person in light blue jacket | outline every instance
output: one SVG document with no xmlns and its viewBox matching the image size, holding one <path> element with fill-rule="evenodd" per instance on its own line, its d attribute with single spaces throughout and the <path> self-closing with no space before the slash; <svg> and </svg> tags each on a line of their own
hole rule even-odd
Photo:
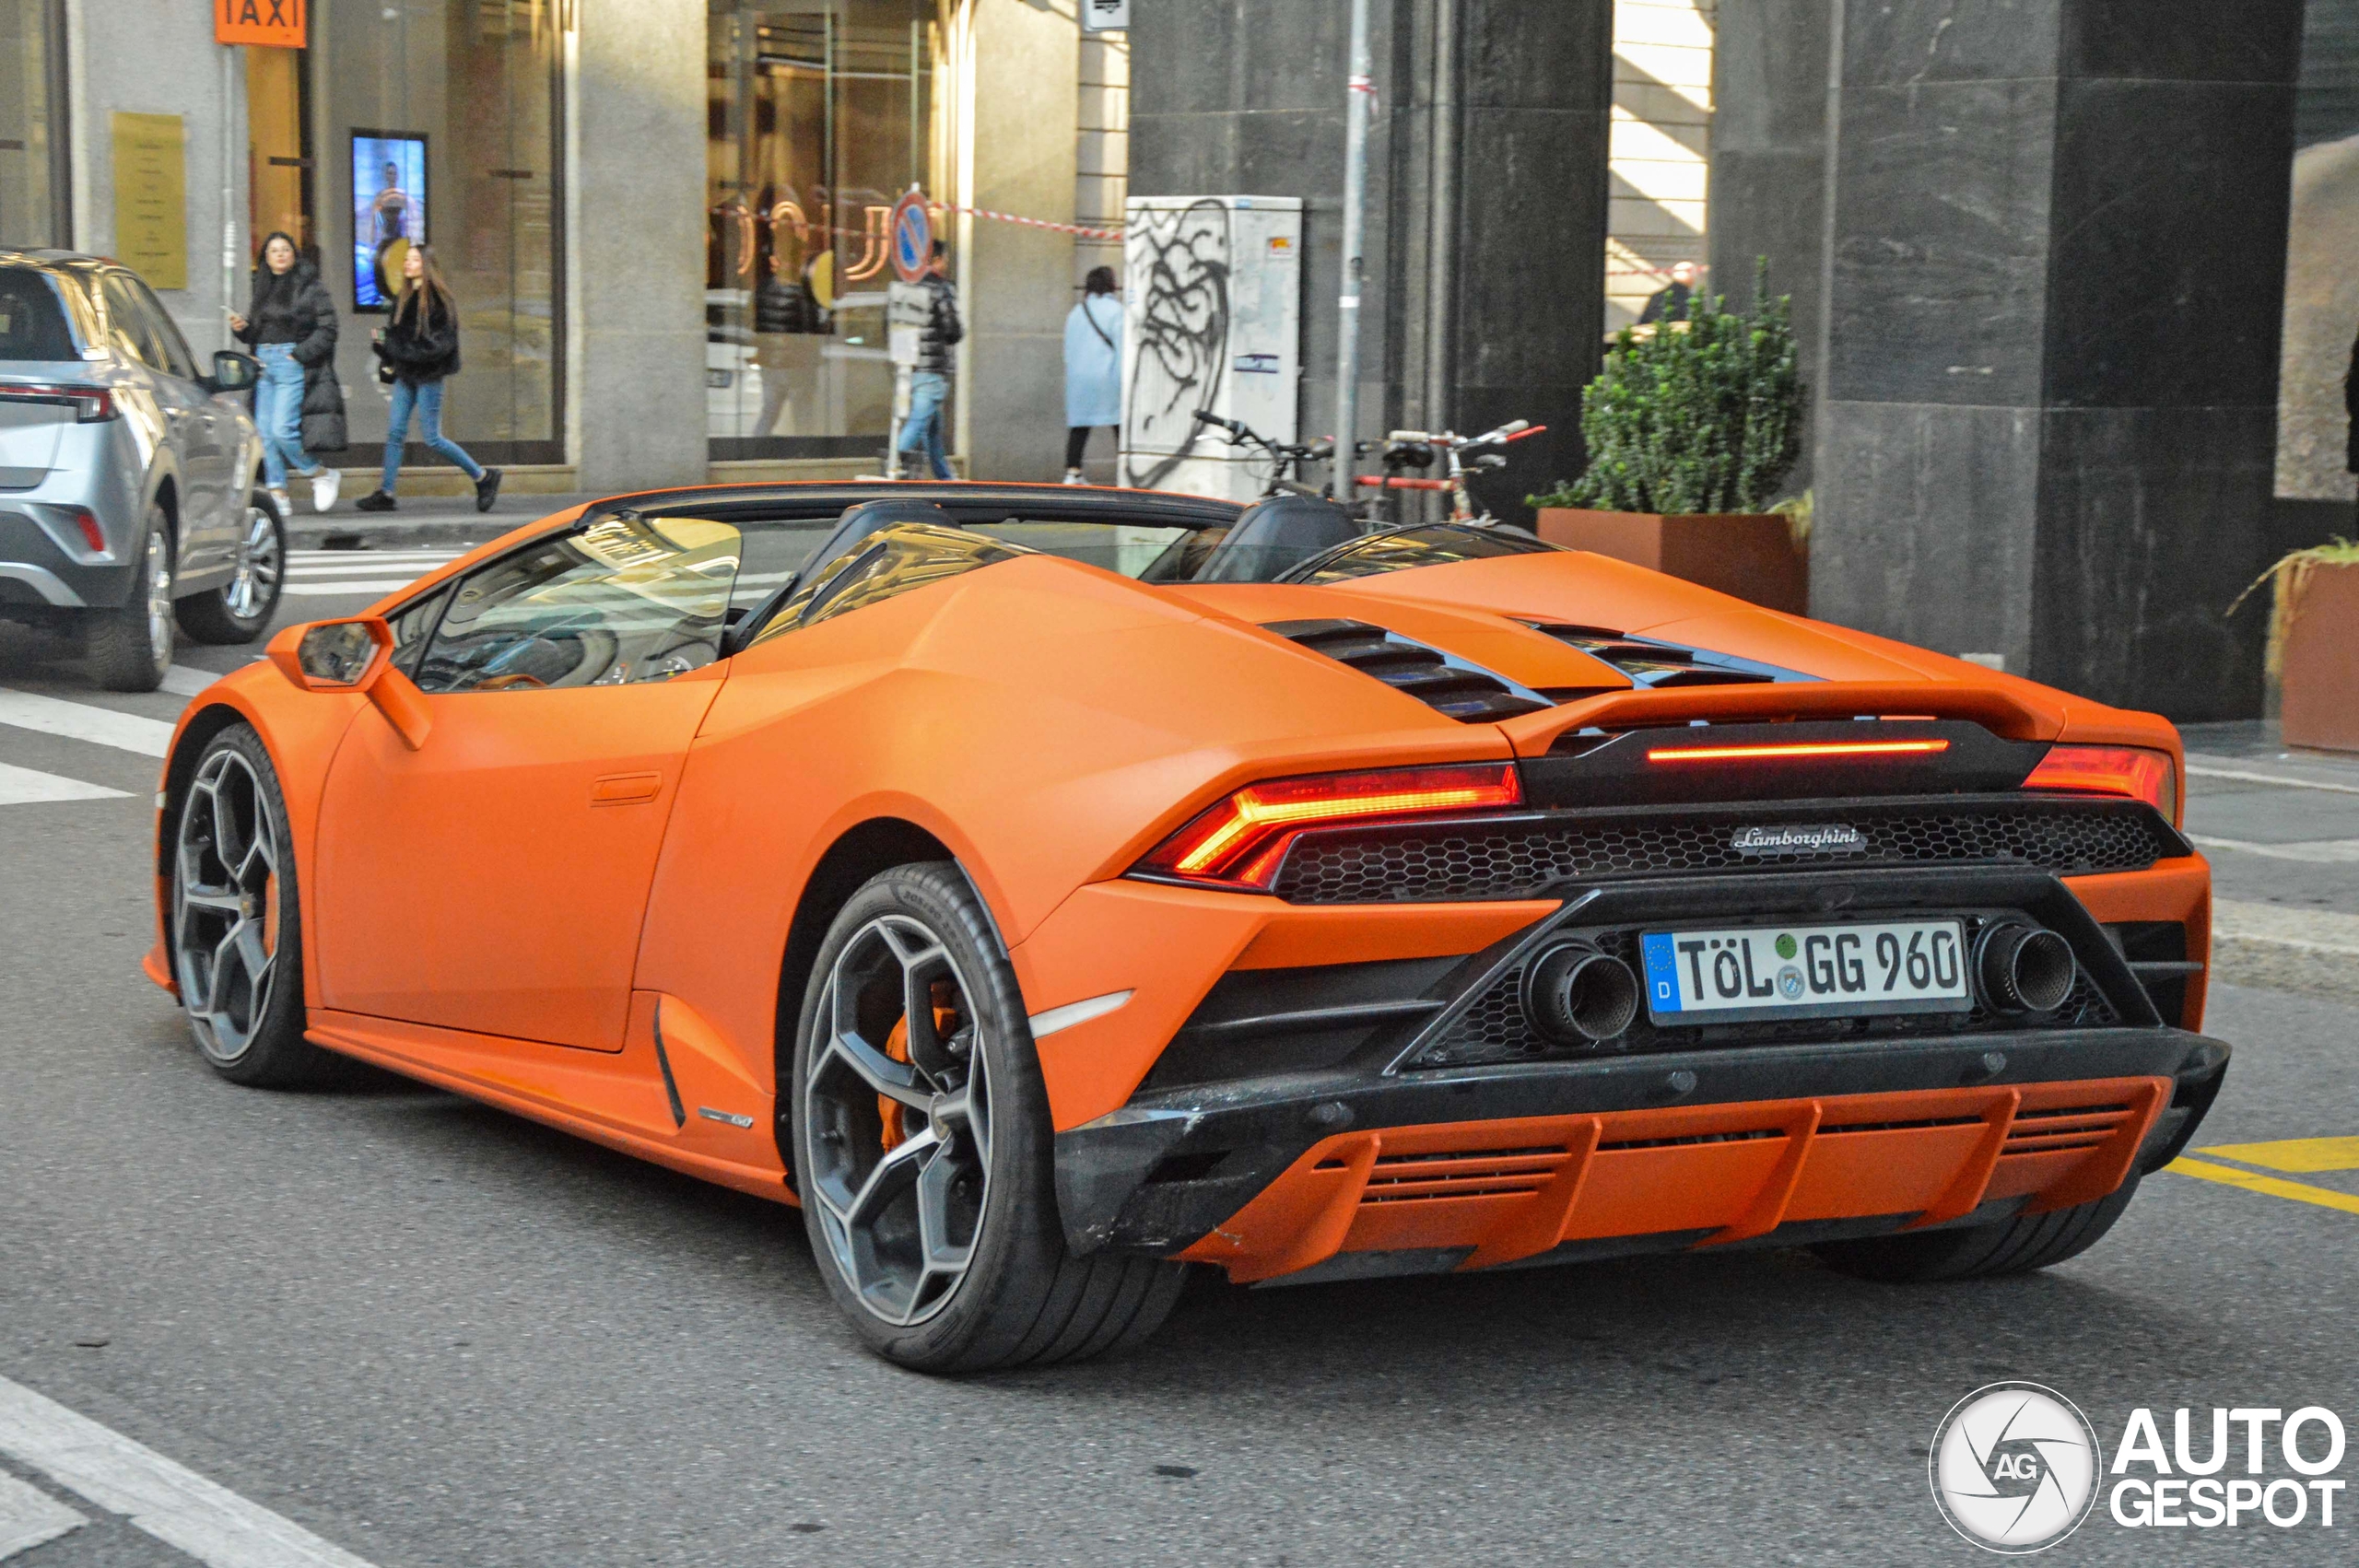
<svg viewBox="0 0 2359 1568">
<path fill-rule="evenodd" d="M 1119 427 L 1121 419 L 1121 338 L 1123 312 L 1111 267 L 1098 266 L 1086 275 L 1084 298 L 1071 310 L 1063 332 L 1068 433 L 1064 483 L 1076 486 L 1085 482 L 1082 465 L 1087 440 L 1092 428 Z"/>
</svg>

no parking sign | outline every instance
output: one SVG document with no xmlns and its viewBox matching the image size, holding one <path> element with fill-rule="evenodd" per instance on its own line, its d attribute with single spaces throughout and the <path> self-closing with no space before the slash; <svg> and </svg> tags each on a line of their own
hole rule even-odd
<svg viewBox="0 0 2359 1568">
<path fill-rule="evenodd" d="M 890 217 L 891 258 L 897 275 L 903 283 L 915 284 L 925 275 L 932 262 L 933 230 L 929 207 L 922 193 L 914 186 L 897 202 Z"/>
</svg>

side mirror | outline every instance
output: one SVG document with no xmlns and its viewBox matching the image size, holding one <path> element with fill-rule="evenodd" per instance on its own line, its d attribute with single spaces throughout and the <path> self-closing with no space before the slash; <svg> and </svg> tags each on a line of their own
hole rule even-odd
<svg viewBox="0 0 2359 1568">
<path fill-rule="evenodd" d="M 264 650 L 271 662 L 290 683 L 308 692 L 366 695 L 414 752 L 423 746 L 432 722 L 422 691 L 391 662 L 394 643 L 389 624 L 380 616 L 289 626 L 275 636 Z"/>
<path fill-rule="evenodd" d="M 250 356 L 234 351 L 216 351 L 212 360 L 212 373 L 206 383 L 213 392 L 219 393 L 247 391 L 259 382 L 261 369 L 259 361 Z"/>
</svg>

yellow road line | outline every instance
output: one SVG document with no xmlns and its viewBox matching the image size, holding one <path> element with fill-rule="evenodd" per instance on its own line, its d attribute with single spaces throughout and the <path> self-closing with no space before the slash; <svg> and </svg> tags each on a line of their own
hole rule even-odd
<svg viewBox="0 0 2359 1568">
<path fill-rule="evenodd" d="M 2286 1173 L 2312 1173 L 2359 1169 L 2359 1136 L 2341 1136 L 2202 1147 L 2194 1152 Z"/>
<path fill-rule="evenodd" d="M 2168 1171 L 2268 1195 L 2359 1214 L 2359 1197 L 2308 1185 L 2180 1157 L 2165 1168 Z"/>
</svg>

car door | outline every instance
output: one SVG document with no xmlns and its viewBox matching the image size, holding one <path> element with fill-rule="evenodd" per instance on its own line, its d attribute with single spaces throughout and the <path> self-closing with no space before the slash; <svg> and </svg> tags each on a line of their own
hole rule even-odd
<svg viewBox="0 0 2359 1568">
<path fill-rule="evenodd" d="M 221 565 L 225 552 L 219 516 L 223 483 L 220 462 L 215 451 L 205 393 L 174 372 L 168 349 L 145 290 L 130 274 L 111 269 L 101 275 L 100 287 L 113 345 L 140 367 L 140 383 L 153 404 L 160 424 L 160 441 L 170 451 L 177 483 L 178 539 L 174 575 L 184 578 Z"/>
<path fill-rule="evenodd" d="M 624 517 L 529 545 L 487 563 L 401 617 L 409 642 L 395 658 L 423 690 L 430 730 L 415 750 L 373 709 L 359 714 L 333 763 L 323 792 L 311 900 L 323 1005 L 344 1012 L 602 1051 L 621 1049 L 641 919 L 686 754 L 725 671 L 715 663 L 742 539 L 727 523 Z"/>
<path fill-rule="evenodd" d="M 203 544 L 208 557 L 217 552 L 223 560 L 232 560 L 242 532 L 244 507 L 236 470 L 242 444 L 237 409 L 223 396 L 215 394 L 205 383 L 205 371 L 171 316 L 144 281 L 133 276 L 131 283 L 149 319 L 154 338 L 163 357 L 164 370 L 195 404 L 188 461 L 197 474 L 194 485 L 205 492 L 212 503 L 206 509 Z M 198 528 L 184 518 L 183 531 L 194 535 Z"/>
</svg>

